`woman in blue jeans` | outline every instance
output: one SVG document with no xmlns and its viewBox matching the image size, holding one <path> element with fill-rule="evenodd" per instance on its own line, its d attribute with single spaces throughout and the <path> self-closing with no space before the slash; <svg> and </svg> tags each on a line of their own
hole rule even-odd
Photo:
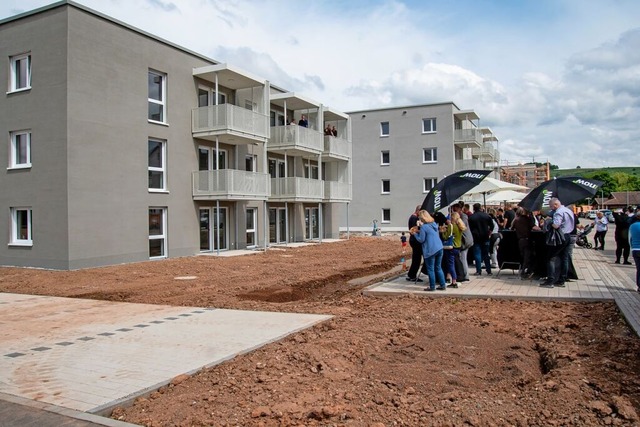
<svg viewBox="0 0 640 427">
<path fill-rule="evenodd" d="M 446 290 L 446 284 L 444 274 L 442 268 L 443 245 L 439 235 L 438 226 L 431 215 L 426 210 L 421 210 L 418 215 L 421 225 L 417 231 L 413 230 L 416 240 L 421 243 L 430 287 L 425 289 L 425 291 Z M 436 289 L 436 278 L 439 285 Z"/>
</svg>

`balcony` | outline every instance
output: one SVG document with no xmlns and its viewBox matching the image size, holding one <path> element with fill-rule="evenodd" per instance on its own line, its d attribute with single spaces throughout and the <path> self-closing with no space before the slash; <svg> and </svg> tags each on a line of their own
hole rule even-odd
<svg viewBox="0 0 640 427">
<path fill-rule="evenodd" d="M 348 141 L 342 138 L 325 135 L 324 137 L 324 141 L 323 160 L 326 161 L 338 160 L 349 161 L 352 155 L 352 144 Z"/>
<path fill-rule="evenodd" d="M 293 124 L 295 125 L 279 126 L 271 127 L 271 136 L 268 143 L 267 150 L 273 152 L 280 152 L 284 153 L 286 151 L 288 155 L 306 155 L 313 154 L 317 155 L 323 152 L 323 136 L 320 132 Z"/>
<path fill-rule="evenodd" d="M 472 148 L 472 157 L 476 158 L 483 161 L 491 161 L 491 162 L 495 161 L 497 155 L 497 151 L 491 143 L 483 142 L 481 146 L 476 148 Z"/>
<path fill-rule="evenodd" d="M 198 171 L 193 173 L 193 196 L 194 200 L 266 200 L 270 194 L 270 174 L 228 169 L 220 169 L 222 170 Z"/>
<path fill-rule="evenodd" d="M 288 177 L 286 178 L 271 178 L 271 195 L 269 201 L 305 202 L 321 202 L 323 199 L 324 181 L 316 179 L 312 179 L 297 177 Z"/>
<path fill-rule="evenodd" d="M 257 142 L 262 142 L 269 137 L 269 116 L 247 109 L 230 104 L 222 104 L 211 106 L 196 108 L 192 110 L 192 129 L 193 137 L 208 140 L 214 140 L 217 136 L 222 142 L 236 145 L 250 144 Z"/>
<path fill-rule="evenodd" d="M 324 181 L 324 197 L 323 202 L 348 202 L 352 200 L 352 184 L 345 183 L 341 182 L 331 181 Z"/>
<path fill-rule="evenodd" d="M 455 159 L 455 171 L 468 170 L 480 170 L 485 169 L 482 161 L 475 159 Z"/>
<path fill-rule="evenodd" d="M 482 133 L 477 129 L 472 128 L 468 129 L 454 129 L 454 144 L 462 148 L 476 148 L 480 147 L 483 141 Z"/>
</svg>

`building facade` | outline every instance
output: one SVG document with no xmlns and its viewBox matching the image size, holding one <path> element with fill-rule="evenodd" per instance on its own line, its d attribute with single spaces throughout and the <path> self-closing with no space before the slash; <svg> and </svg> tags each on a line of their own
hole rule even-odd
<svg viewBox="0 0 640 427">
<path fill-rule="evenodd" d="M 522 185 L 532 189 L 544 182 L 550 179 L 550 166 L 549 161 L 545 163 L 531 163 L 507 164 L 501 165 L 500 170 L 500 176 L 502 180 L 515 184 Z"/>
<path fill-rule="evenodd" d="M 8 149 L 0 151 L 0 161 L 8 166 L 0 176 L 0 220 L 7 245 L 0 245 L 0 265 L 72 269 L 249 248 L 264 248 L 274 244 L 338 237 L 341 205 L 351 200 L 351 129 L 348 115 L 273 85 L 263 78 L 205 57 L 141 31 L 71 1 L 64 1 L 0 21 L 0 52 L 8 64 L 0 69 L 0 81 L 7 81 L 7 91 L 0 101 L 0 133 Z M 336 126 L 336 134 L 324 135 L 326 125 Z M 296 124 L 304 116 L 308 117 L 307 127 Z"/>
<path fill-rule="evenodd" d="M 495 169 L 499 161 L 499 153 L 496 147 L 497 139 L 489 128 L 479 128 L 479 117 L 473 110 L 461 110 L 452 102 L 350 112 L 352 120 L 353 160 L 353 200 L 348 206 L 350 224 L 342 223 L 344 229 L 348 228 L 353 231 L 372 231 L 374 222 L 384 231 L 406 231 L 408 218 L 417 205 L 421 204 L 429 190 L 443 177 L 457 171 L 471 169 Z"/>
</svg>

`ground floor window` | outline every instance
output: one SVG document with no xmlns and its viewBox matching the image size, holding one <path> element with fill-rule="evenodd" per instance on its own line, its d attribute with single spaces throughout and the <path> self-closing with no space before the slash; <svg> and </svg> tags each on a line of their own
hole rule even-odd
<svg viewBox="0 0 640 427">
<path fill-rule="evenodd" d="M 166 208 L 149 208 L 149 258 L 163 258 L 167 256 L 166 245 Z"/>
<path fill-rule="evenodd" d="M 257 208 L 248 208 L 246 211 L 246 240 L 248 249 L 257 246 Z"/>
<path fill-rule="evenodd" d="M 33 244 L 32 233 L 32 209 L 29 207 L 15 207 L 11 209 L 11 245 L 31 246 Z"/>
<path fill-rule="evenodd" d="M 390 223 L 391 221 L 391 209 L 385 208 L 383 209 L 382 210 L 382 223 Z"/>
</svg>

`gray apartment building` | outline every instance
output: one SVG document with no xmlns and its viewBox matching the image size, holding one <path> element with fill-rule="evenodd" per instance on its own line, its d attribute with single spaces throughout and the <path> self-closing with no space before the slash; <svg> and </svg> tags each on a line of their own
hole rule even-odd
<svg viewBox="0 0 640 427">
<path fill-rule="evenodd" d="M 383 231 L 406 231 L 408 218 L 417 205 L 421 204 L 428 191 L 442 178 L 456 171 L 470 169 L 488 169 L 495 170 L 499 162 L 499 153 L 496 147 L 498 141 L 489 127 L 479 127 L 480 117 L 472 110 L 460 110 L 452 101 L 435 104 L 388 108 L 349 112 L 352 119 L 353 165 L 353 201 L 348 205 L 349 215 L 348 228 L 352 231 L 372 231 L 374 220 Z M 348 226 L 343 220 L 342 226 L 345 230 Z"/>
<path fill-rule="evenodd" d="M 0 219 L 6 244 L 0 245 L 0 265 L 72 269 L 250 248 L 266 248 L 270 245 L 338 237 L 343 205 L 351 201 L 351 127 L 348 115 L 274 85 L 260 77 L 173 44 L 73 2 L 63 1 L 0 21 L 0 54 L 6 61 L 0 68 L 0 81 L 6 82 L 7 92 L 0 99 L 0 135 L 7 149 L 0 150 L 0 163 L 7 165 L 0 177 Z M 324 135 L 326 125 L 336 126 L 336 134 Z M 305 127 L 297 124 L 304 114 L 309 119 Z"/>
</svg>

